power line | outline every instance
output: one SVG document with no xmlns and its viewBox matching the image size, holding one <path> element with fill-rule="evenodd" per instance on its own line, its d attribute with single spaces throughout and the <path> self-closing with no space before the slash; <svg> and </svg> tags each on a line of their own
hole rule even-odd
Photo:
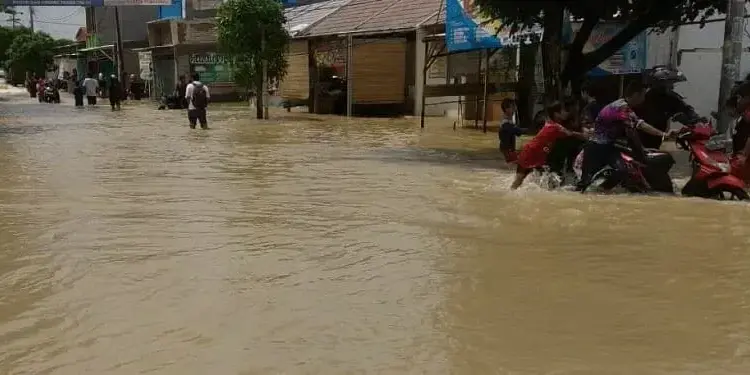
<svg viewBox="0 0 750 375">
<path fill-rule="evenodd" d="M 80 14 L 83 9 L 84 8 L 78 8 L 78 9 L 67 15 L 61 17 L 55 18 L 41 19 L 37 18 L 37 22 L 45 21 L 50 22 L 57 22 L 66 21 L 75 16 L 79 14 Z"/>
<path fill-rule="evenodd" d="M 35 20 L 36 23 L 48 24 L 55 25 L 75 26 L 77 26 L 82 27 L 83 25 L 79 23 L 63 22 L 45 21 Z"/>
</svg>

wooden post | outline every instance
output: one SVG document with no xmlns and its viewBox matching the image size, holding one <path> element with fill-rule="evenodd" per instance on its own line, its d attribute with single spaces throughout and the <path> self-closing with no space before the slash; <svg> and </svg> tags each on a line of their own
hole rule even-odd
<svg viewBox="0 0 750 375">
<path fill-rule="evenodd" d="M 490 55 L 489 50 L 485 50 L 485 69 L 483 86 L 483 101 L 482 99 L 483 107 L 483 132 L 486 133 L 487 131 L 488 102 L 488 81 L 489 71 Z"/>
<path fill-rule="evenodd" d="M 480 100 L 479 95 L 475 95 L 475 111 L 474 128 L 477 129 L 479 128 L 478 121 L 479 123 L 479 104 Z M 482 59 L 482 55 L 484 52 L 484 50 L 482 50 L 478 59 L 477 69 L 478 79 L 481 74 Z"/>
<path fill-rule="evenodd" d="M 266 38 L 265 34 L 265 30 L 262 30 L 261 35 L 262 76 L 261 92 L 258 96 L 262 98 L 263 114 L 263 119 L 269 119 L 268 104 L 268 66 L 268 62 L 265 54 Z"/>
<path fill-rule="evenodd" d="M 350 32 L 347 39 L 347 62 L 346 66 L 347 86 L 347 117 L 351 118 L 353 110 L 353 74 L 352 70 L 353 64 L 353 37 Z"/>
<path fill-rule="evenodd" d="M 424 47 L 424 60 L 422 76 L 423 80 L 422 81 L 421 100 L 420 121 L 420 127 L 423 128 L 425 127 L 425 89 L 427 85 L 427 71 L 429 66 L 428 63 L 431 56 L 428 56 L 429 50 L 429 43 L 423 41 Z"/>
</svg>

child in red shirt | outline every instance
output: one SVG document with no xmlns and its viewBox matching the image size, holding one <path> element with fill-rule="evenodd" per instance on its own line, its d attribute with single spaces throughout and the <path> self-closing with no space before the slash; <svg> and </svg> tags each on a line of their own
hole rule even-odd
<svg viewBox="0 0 750 375">
<path fill-rule="evenodd" d="M 585 139 L 585 134 L 571 131 L 561 125 L 562 122 L 568 119 L 570 113 L 561 102 L 553 102 L 547 109 L 547 120 L 543 127 L 531 141 L 524 145 L 518 156 L 516 175 L 511 187 L 514 190 L 521 186 L 526 177 L 536 168 L 542 167 L 546 164 L 549 153 L 556 141 L 565 137 L 574 136 Z"/>
</svg>

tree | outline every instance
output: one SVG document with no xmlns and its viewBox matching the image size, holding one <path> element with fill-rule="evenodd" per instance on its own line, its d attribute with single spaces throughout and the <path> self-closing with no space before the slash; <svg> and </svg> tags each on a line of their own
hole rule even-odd
<svg viewBox="0 0 750 375">
<path fill-rule="evenodd" d="M 235 82 L 249 92 L 255 92 L 257 100 L 257 118 L 263 119 L 263 105 L 261 92 L 263 85 L 262 65 L 263 61 L 267 61 L 267 79 L 282 79 L 286 73 L 287 63 L 285 54 L 289 43 L 289 35 L 284 27 L 285 21 L 283 9 L 280 3 L 276 0 L 228 0 L 221 5 L 217 14 L 217 22 L 219 50 L 232 60 L 235 71 Z"/>
<path fill-rule="evenodd" d="M 22 34 L 27 34 L 31 33 L 29 29 L 24 27 L 15 28 L 7 27 L 0 27 L 0 62 L 5 62 L 7 59 L 7 52 L 16 37 Z"/>
<path fill-rule="evenodd" d="M 482 12 L 508 26 L 511 34 L 525 27 L 540 26 L 544 28 L 542 56 L 545 73 L 545 86 L 549 99 L 559 98 L 564 88 L 571 84 L 577 87 L 586 73 L 606 60 L 635 37 L 650 28 L 656 28 L 662 31 L 685 22 L 700 20 L 702 24 L 709 17 L 725 9 L 727 0 L 614 0 L 607 1 L 595 0 L 528 1 L 518 0 L 475 0 Z M 602 21 L 616 21 L 623 22 L 624 26 L 617 35 L 595 50 L 583 54 L 583 48 L 595 27 Z M 567 47 L 567 56 L 563 62 L 559 60 L 563 52 L 562 29 L 564 19 L 568 14 L 581 22 L 581 26 L 571 42 Z"/>
<path fill-rule="evenodd" d="M 27 32 L 16 36 L 8 49 L 7 54 L 6 66 L 15 73 L 26 72 L 30 72 L 36 75 L 43 75 L 53 65 L 53 49 L 55 45 L 55 40 L 48 35 L 40 32 L 34 33 Z"/>
</svg>

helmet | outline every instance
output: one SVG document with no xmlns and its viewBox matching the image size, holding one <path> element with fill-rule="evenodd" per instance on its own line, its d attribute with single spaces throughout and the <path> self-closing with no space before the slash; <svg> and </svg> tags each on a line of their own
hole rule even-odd
<svg viewBox="0 0 750 375">
<path fill-rule="evenodd" d="M 688 81 L 684 74 L 680 71 L 666 66 L 657 66 L 646 71 L 647 84 L 669 83 L 674 83 Z"/>
</svg>

